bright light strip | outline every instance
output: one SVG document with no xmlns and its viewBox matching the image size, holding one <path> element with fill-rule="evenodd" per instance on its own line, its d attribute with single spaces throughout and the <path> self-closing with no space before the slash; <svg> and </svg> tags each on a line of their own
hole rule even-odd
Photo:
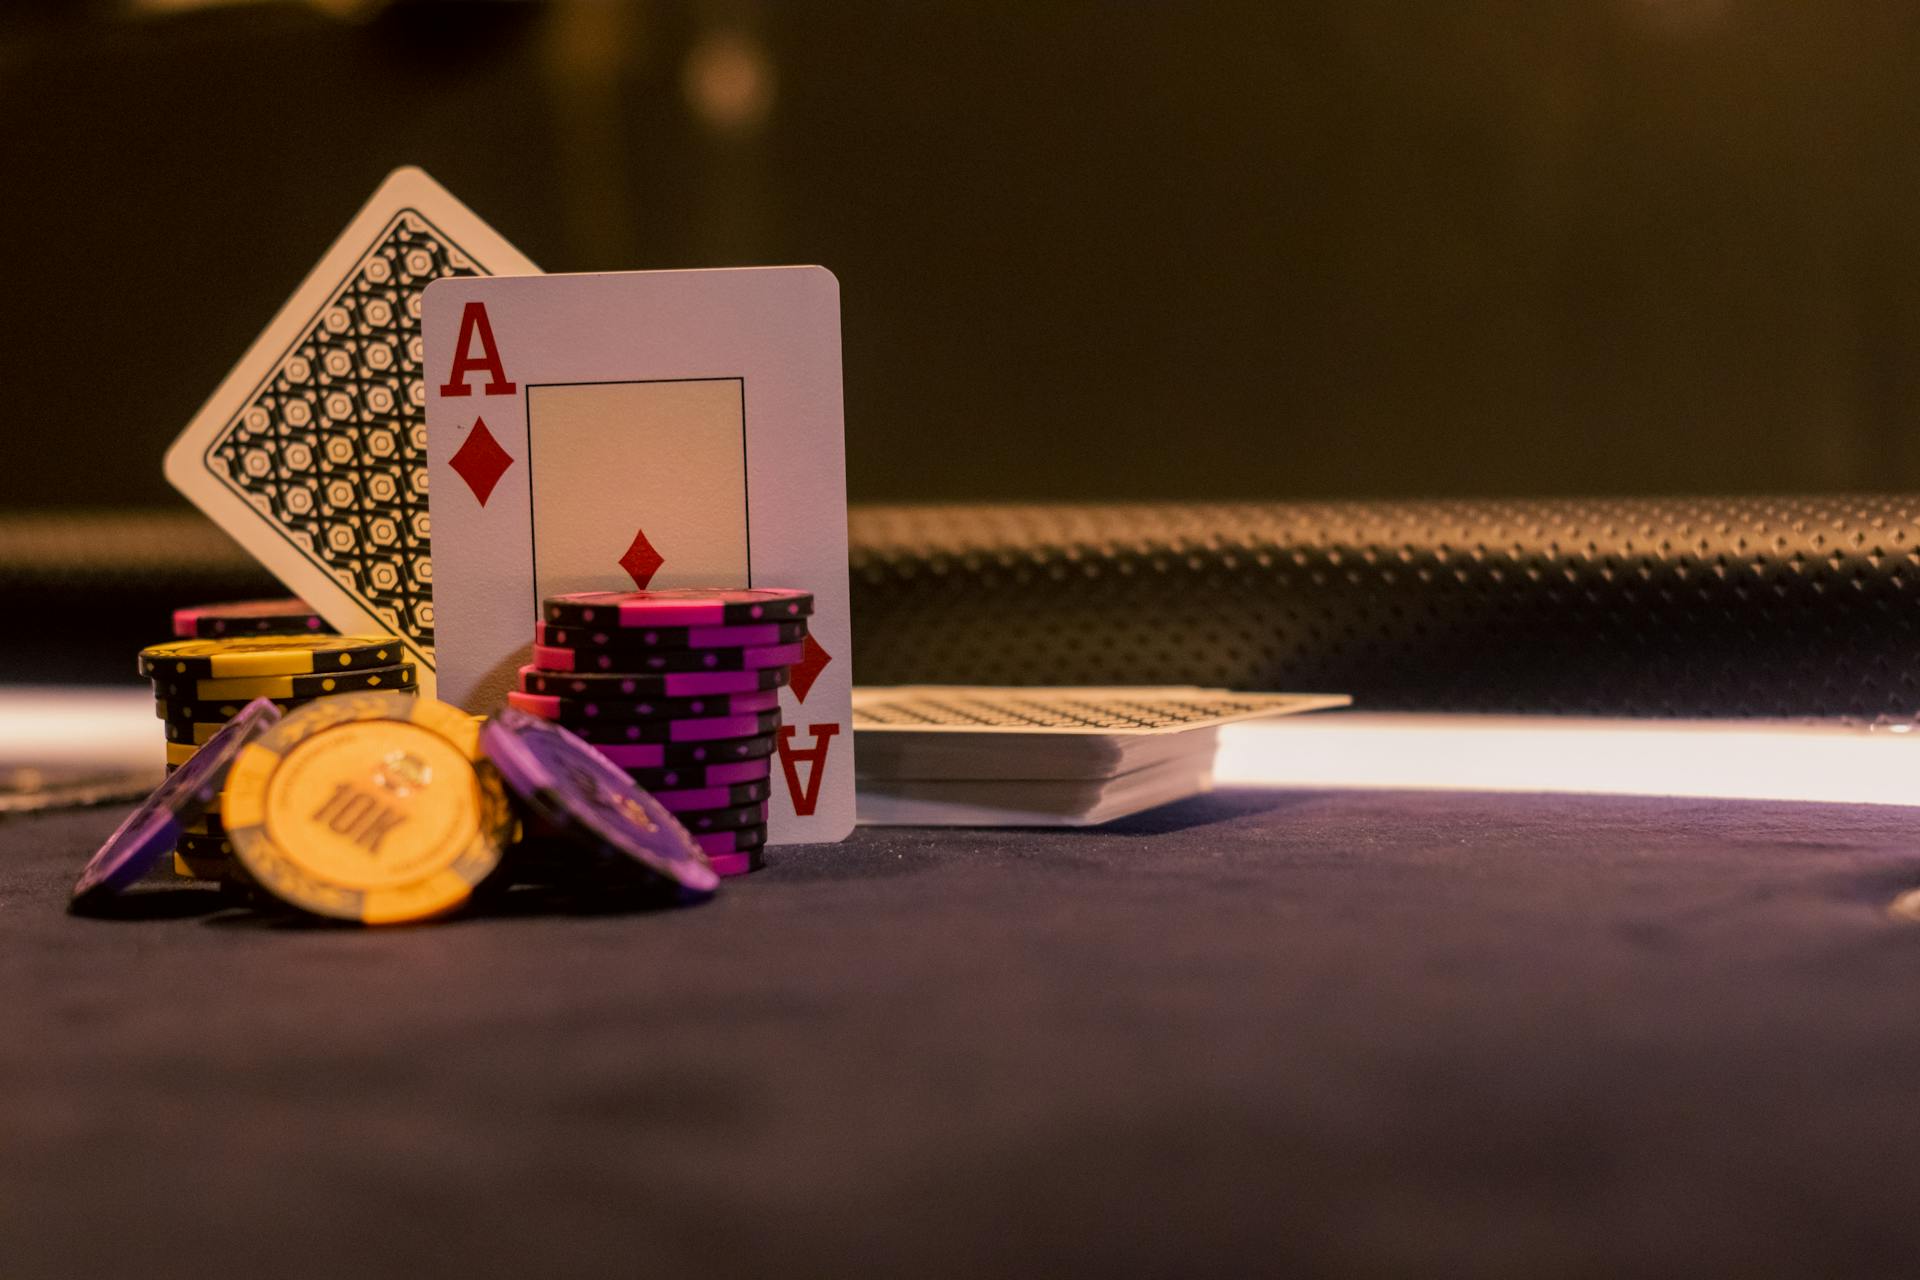
<svg viewBox="0 0 1920 1280">
<path fill-rule="evenodd" d="M 154 715 L 154 696 L 151 689 L 112 687 L 0 686 L 0 768 L 47 768 L 158 769 L 164 738 L 161 725 Z"/>
<path fill-rule="evenodd" d="M 1242 723 L 1223 727 L 1215 784 L 1310 788 L 1380 788 L 1579 793 L 1920 805 L 1920 734 L 1903 725 L 1882 728 L 1743 722 L 1651 721 L 1542 717 L 1497 717 L 1331 712 Z"/>
</svg>

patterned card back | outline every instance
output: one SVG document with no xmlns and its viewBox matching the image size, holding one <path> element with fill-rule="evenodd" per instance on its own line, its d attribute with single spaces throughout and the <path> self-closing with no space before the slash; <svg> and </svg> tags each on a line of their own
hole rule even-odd
<svg viewBox="0 0 1920 1280">
<path fill-rule="evenodd" d="M 207 466 L 282 528 L 290 543 L 342 585 L 372 615 L 431 649 L 433 624 L 420 309 L 423 287 L 436 278 L 480 274 L 472 261 L 421 215 L 410 211 L 397 215 L 240 412 L 218 433 L 207 452 Z"/>
<path fill-rule="evenodd" d="M 169 480 L 342 634 L 385 633 L 398 635 L 420 668 L 423 693 L 432 690 L 434 622 L 421 320 L 424 289 L 436 279 L 501 273 L 537 274 L 539 269 L 419 169 L 404 168 L 391 173 L 246 352 L 175 443 L 165 460 Z"/>
<path fill-rule="evenodd" d="M 854 689 L 854 724 L 857 731 L 1042 733 L 1146 735 L 1175 732 L 1239 720 L 1343 706 L 1351 700 L 1342 695 L 1247 693 L 1186 687 L 1034 688 L 947 686 Z"/>
</svg>

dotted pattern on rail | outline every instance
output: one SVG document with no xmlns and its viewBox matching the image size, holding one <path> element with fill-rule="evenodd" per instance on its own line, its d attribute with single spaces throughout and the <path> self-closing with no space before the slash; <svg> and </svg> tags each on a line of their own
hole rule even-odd
<svg viewBox="0 0 1920 1280">
<path fill-rule="evenodd" d="M 1841 716 L 1910 720 L 1920 708 L 1920 497 L 1844 497 L 1382 502 L 1213 505 L 862 507 L 851 516 L 856 678 L 860 684 L 1197 684 L 1237 689 L 1350 692 L 1364 709 L 1679 716 Z"/>
</svg>

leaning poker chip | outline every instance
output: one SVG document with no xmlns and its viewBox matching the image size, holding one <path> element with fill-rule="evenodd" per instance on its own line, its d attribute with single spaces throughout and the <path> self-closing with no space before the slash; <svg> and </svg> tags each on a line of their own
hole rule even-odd
<svg viewBox="0 0 1920 1280">
<path fill-rule="evenodd" d="M 764 829 L 767 823 L 767 803 L 761 802 L 724 808 L 700 810 L 673 810 L 675 816 L 688 831 L 696 835 L 718 831 L 731 831 L 752 828 Z"/>
<path fill-rule="evenodd" d="M 554 836 L 600 860 L 630 862 L 646 869 L 691 896 L 709 896 L 719 883 L 701 851 L 675 817 L 598 752 L 562 727 L 507 707 L 480 731 L 483 745 L 508 788 Z"/>
<path fill-rule="evenodd" d="M 140 879 L 179 843 L 184 824 L 196 821 L 218 801 L 232 765 L 245 748 L 282 718 L 279 709 L 263 701 L 250 704 L 185 766 L 171 770 L 165 781 L 117 827 L 87 864 L 74 887 L 71 908 L 78 911 L 93 908 Z"/>
<path fill-rule="evenodd" d="M 597 744 L 658 743 L 680 743 L 749 737 L 772 733 L 781 726 L 781 712 L 776 710 L 743 715 L 672 720 L 591 722 L 567 727 L 585 740 Z"/>
<path fill-rule="evenodd" d="M 651 768 L 628 768 L 624 770 L 636 783 L 656 795 L 682 789 L 720 787 L 767 780 L 771 777 L 771 756 L 723 763 L 697 764 Z"/>
<path fill-rule="evenodd" d="M 775 690 L 789 683 L 789 673 L 786 667 L 769 667 L 756 670 L 710 671 L 658 674 L 579 672 L 558 674 L 531 664 L 519 667 L 519 685 L 522 692 L 555 697 L 644 699 L 655 697 L 681 698 Z"/>
<path fill-rule="evenodd" d="M 339 693 L 385 690 L 408 690 L 417 687 L 416 668 L 411 663 L 330 673 L 223 678 L 153 677 L 156 696 L 172 704 L 185 701 L 216 702 L 265 697 L 278 700 L 319 698 Z"/>
<path fill-rule="evenodd" d="M 763 826 L 700 833 L 693 836 L 694 841 L 709 857 L 734 852 L 744 852 L 761 848 L 766 843 L 767 829 Z"/>
<path fill-rule="evenodd" d="M 559 672 L 610 672 L 618 674 L 643 674 L 742 671 L 795 665 L 804 657 L 804 644 L 796 643 L 755 648 L 686 650 L 641 654 L 589 649 L 570 649 L 536 644 L 533 648 L 533 665 L 543 670 Z"/>
<path fill-rule="evenodd" d="M 479 748 L 479 721 L 447 704 L 386 691 L 329 697 L 293 712 L 241 752 L 228 778 L 220 815 L 240 870 L 279 900 L 318 916 L 376 924 L 423 920 L 457 908 L 498 868 L 515 826 L 501 782 Z"/>
<path fill-rule="evenodd" d="M 670 811 L 677 812 L 727 808 L 765 802 L 770 792 L 770 784 L 767 778 L 725 785 L 679 789 L 648 789 L 654 798 Z"/>
<path fill-rule="evenodd" d="M 661 769 L 678 765 L 719 763 L 770 757 L 775 749 L 775 734 L 761 736 L 686 743 L 643 743 L 591 744 L 609 761 L 624 769 Z"/>
<path fill-rule="evenodd" d="M 571 593 L 546 598 L 540 617 L 548 624 L 565 627 L 694 627 L 743 625 L 803 618 L 813 614 L 813 595 L 805 591 L 785 589 L 722 589 L 688 588 L 652 591 Z"/>
<path fill-rule="evenodd" d="M 388 636 L 321 636 L 256 636 L 219 639 L 185 639 L 149 646 L 141 651 L 138 665 L 141 676 L 177 682 L 184 678 L 221 680 L 245 677 L 304 675 L 393 666 L 405 660 L 405 650 L 399 638 Z"/>
<path fill-rule="evenodd" d="M 791 621 L 715 627 L 563 627 L 545 623 L 536 624 L 535 643 L 550 646 L 632 652 L 645 652 L 716 648 L 744 648 L 803 642 L 808 630 L 804 618 Z"/>
<path fill-rule="evenodd" d="M 302 600 L 290 598 L 241 601 L 179 608 L 172 615 L 173 634 L 180 638 L 220 638 L 242 635 L 330 635 L 334 630 Z"/>
<path fill-rule="evenodd" d="M 762 852 L 757 849 L 747 852 L 726 852 L 709 854 L 709 861 L 718 876 L 724 878 L 731 878 L 762 869 L 765 865 Z"/>
<path fill-rule="evenodd" d="M 604 721 L 641 721 L 738 715 L 776 710 L 779 705 L 777 688 L 754 692 L 687 698 L 574 698 L 526 693 L 518 690 L 508 691 L 507 703 L 527 713 L 572 727 Z"/>
</svg>

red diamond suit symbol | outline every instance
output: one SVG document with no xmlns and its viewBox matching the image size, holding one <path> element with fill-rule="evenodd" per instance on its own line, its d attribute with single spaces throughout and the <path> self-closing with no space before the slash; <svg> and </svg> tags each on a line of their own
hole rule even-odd
<svg viewBox="0 0 1920 1280">
<path fill-rule="evenodd" d="M 502 476 L 515 461 L 500 445 L 482 419 L 476 419 L 473 429 L 450 461 L 450 466 L 467 484 L 479 503 L 483 507 Z"/>
<path fill-rule="evenodd" d="M 645 590 L 653 576 L 664 563 L 664 559 L 647 540 L 644 529 L 636 530 L 633 540 L 618 562 L 633 580 L 636 589 Z"/>
<path fill-rule="evenodd" d="M 791 667 L 789 676 L 791 688 L 799 701 L 804 702 L 813 683 L 832 658 L 810 633 L 803 640 L 803 654 L 801 660 Z"/>
</svg>

